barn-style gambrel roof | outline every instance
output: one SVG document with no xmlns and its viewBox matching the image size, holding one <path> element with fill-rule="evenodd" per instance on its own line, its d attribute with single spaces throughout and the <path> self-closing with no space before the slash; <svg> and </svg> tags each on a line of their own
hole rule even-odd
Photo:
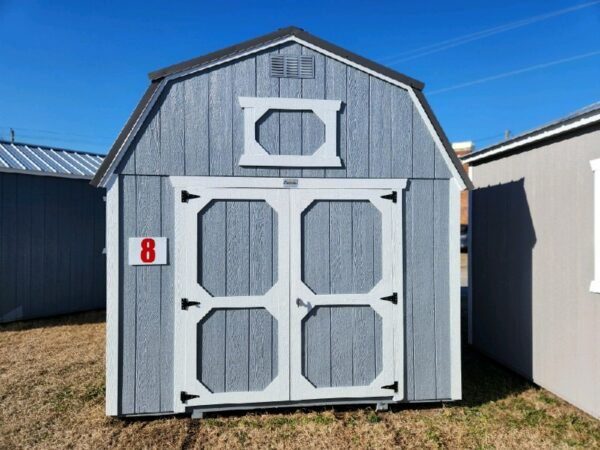
<svg viewBox="0 0 600 450">
<path fill-rule="evenodd" d="M 291 26 L 217 51 L 149 73 L 150 85 L 122 130 L 92 181 L 94 186 L 105 186 L 118 163 L 130 144 L 146 114 L 167 83 L 174 78 L 186 76 L 199 71 L 235 60 L 264 49 L 290 41 L 294 41 L 330 56 L 391 83 L 401 86 L 414 96 L 415 103 L 422 108 L 427 118 L 433 135 L 450 167 L 455 177 L 463 187 L 471 189 L 472 185 L 444 132 L 422 92 L 424 83 L 323 40 L 299 28 Z"/>
</svg>

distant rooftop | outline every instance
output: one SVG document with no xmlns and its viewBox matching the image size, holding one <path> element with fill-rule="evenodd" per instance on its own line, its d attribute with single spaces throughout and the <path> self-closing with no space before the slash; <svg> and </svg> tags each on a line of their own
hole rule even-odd
<svg viewBox="0 0 600 450">
<path fill-rule="evenodd" d="M 593 123 L 600 122 L 600 101 L 580 109 L 561 118 L 506 140 L 482 149 L 462 158 L 463 162 L 468 163 L 478 163 L 509 155 L 514 151 L 523 147 L 567 132 Z"/>
<path fill-rule="evenodd" d="M 20 143 L 0 140 L 0 172 L 24 173 L 28 174 L 74 178 L 91 179 L 102 162 L 104 157 L 93 153 L 77 151 L 25 143 Z"/>
</svg>

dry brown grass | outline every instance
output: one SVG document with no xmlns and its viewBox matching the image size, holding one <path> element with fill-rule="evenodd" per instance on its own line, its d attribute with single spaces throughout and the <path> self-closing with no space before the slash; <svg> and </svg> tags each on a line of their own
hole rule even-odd
<svg viewBox="0 0 600 450">
<path fill-rule="evenodd" d="M 575 447 L 592 448 L 600 446 L 600 423 L 542 389 L 535 387 L 472 352 L 465 352 L 464 371 L 464 401 L 458 404 L 399 408 L 387 413 L 375 413 L 371 408 L 311 410 L 283 412 L 259 412 L 244 414 L 211 416 L 201 421 L 179 418 L 124 420 L 111 419 L 104 416 L 104 323 L 102 314 L 94 313 L 49 320 L 0 326 L 0 448 L 36 447 L 41 448 L 159 448 L 216 447 L 239 448 L 383 448 L 398 447 L 441 448 L 556 448 Z"/>
</svg>

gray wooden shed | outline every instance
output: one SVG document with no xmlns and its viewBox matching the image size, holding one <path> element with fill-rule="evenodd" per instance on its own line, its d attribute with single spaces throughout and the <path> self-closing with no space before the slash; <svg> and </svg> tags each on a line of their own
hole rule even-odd
<svg viewBox="0 0 600 450">
<path fill-rule="evenodd" d="M 95 189 L 88 183 L 102 161 L 102 157 L 92 154 L 29 144 L 0 141 L 0 323 L 45 317 L 88 310 L 105 308 L 105 257 L 103 253 L 105 238 L 105 206 L 103 200 L 104 190 Z"/>
<path fill-rule="evenodd" d="M 596 103 L 564 118 L 466 157 L 476 189 L 470 193 L 470 254 L 469 339 L 472 344 L 496 360 L 600 419 L 600 119 L 600 103 Z"/>
<path fill-rule="evenodd" d="M 417 402 L 459 399 L 461 394 L 459 312 L 459 191 L 470 184 L 422 93 L 423 84 L 295 28 L 291 27 L 150 74 L 151 84 L 92 182 L 107 189 L 108 275 L 107 414 L 120 416 L 158 414 L 318 404 Z"/>
</svg>

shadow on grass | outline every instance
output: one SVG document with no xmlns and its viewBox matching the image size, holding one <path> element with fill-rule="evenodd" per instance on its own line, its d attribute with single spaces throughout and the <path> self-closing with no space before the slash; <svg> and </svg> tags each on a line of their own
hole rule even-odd
<svg viewBox="0 0 600 450">
<path fill-rule="evenodd" d="M 449 405 L 472 407 L 479 406 L 494 401 L 500 400 L 520 393 L 533 387 L 534 385 L 526 379 L 496 363 L 473 348 L 469 346 L 463 346 L 462 368 L 463 372 L 463 400 Z"/>
<path fill-rule="evenodd" d="M 100 323 L 105 322 L 105 310 L 97 310 L 74 314 L 70 314 L 48 318 L 37 319 L 13 322 L 5 324 L 0 324 L 0 332 L 15 331 L 21 331 L 42 328 L 47 328 L 70 325 L 78 325 Z"/>
</svg>

